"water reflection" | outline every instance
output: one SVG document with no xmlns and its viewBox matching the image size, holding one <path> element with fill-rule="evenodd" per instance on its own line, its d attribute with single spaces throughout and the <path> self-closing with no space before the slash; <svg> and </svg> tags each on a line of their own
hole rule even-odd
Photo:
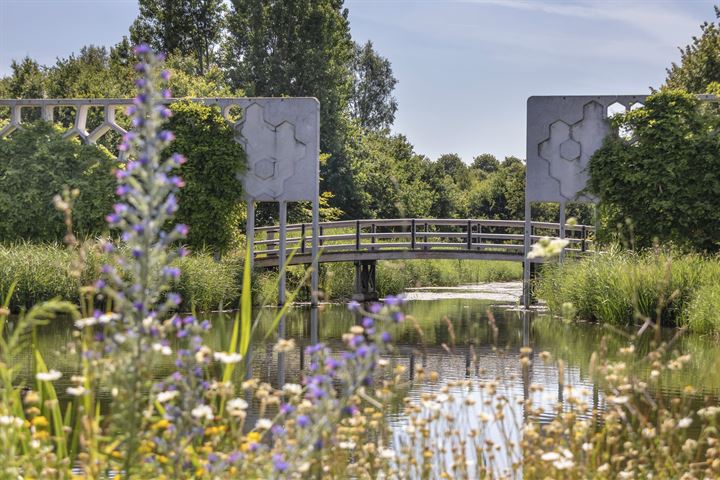
<svg viewBox="0 0 720 480">
<path fill-rule="evenodd" d="M 509 397 L 522 400 L 532 398 L 534 403 L 546 407 L 547 419 L 551 417 L 553 404 L 564 401 L 563 385 L 586 390 L 584 395 L 587 402 L 598 409 L 603 409 L 604 397 L 589 375 L 590 355 L 599 348 L 603 336 L 609 352 L 615 352 L 627 343 L 626 332 L 614 331 L 592 324 L 565 324 L 560 320 L 485 301 L 464 299 L 443 299 L 431 301 L 412 301 L 405 308 L 410 319 L 401 324 L 387 326 L 397 345 L 396 353 L 389 360 L 405 366 L 407 380 L 414 379 L 419 370 L 437 372 L 441 381 L 436 384 L 409 381 L 405 395 L 417 400 L 425 393 L 437 390 L 442 382 L 467 378 L 475 380 L 501 382 Z M 335 351 L 343 350 L 342 337 L 358 320 L 353 313 L 338 305 L 325 305 L 318 309 L 298 307 L 289 309 L 284 325 L 287 338 L 294 338 L 299 348 L 280 356 L 272 350 L 277 337 L 271 330 L 276 309 L 264 308 L 255 311 L 260 322 L 252 342 L 251 364 L 246 375 L 274 384 L 284 381 L 298 383 L 307 366 L 303 347 L 322 341 Z M 658 384 L 667 396 L 681 392 L 685 385 L 691 384 L 698 388 L 698 403 L 706 396 L 716 399 L 720 390 L 720 347 L 710 338 L 687 335 L 676 341 L 674 349 L 692 355 L 692 360 L 682 374 L 667 372 Z M 69 321 L 58 320 L 38 330 L 38 342 L 49 366 L 66 373 L 58 382 L 58 392 L 64 392 L 72 374 L 78 371 L 77 353 L 72 350 L 73 328 Z M 233 314 L 212 314 L 213 328 L 208 335 L 208 344 L 215 349 L 224 349 L 232 331 Z M 22 359 L 21 377 L 30 384 L 31 360 L 29 352 Z M 546 364 L 538 357 L 541 351 L 551 352 L 553 358 L 564 359 L 564 369 L 559 369 L 556 362 Z M 172 372 L 172 360 L 168 358 L 158 365 L 156 373 L 160 379 Z M 390 419 L 399 425 L 403 423 L 402 403 L 398 400 Z M 643 355 L 651 349 L 648 339 L 636 343 L 636 355 Z M 524 418 L 521 404 L 514 404 L 514 416 Z M 520 358 L 523 354 L 530 362 L 525 369 L 521 367 Z M 663 338 L 670 338 L 675 331 L 662 331 Z M 634 373 L 641 376 L 648 373 L 644 367 Z M 534 384 L 542 385 L 542 392 L 530 387 Z M 100 398 L 107 398 L 108 392 L 100 392 Z"/>
</svg>

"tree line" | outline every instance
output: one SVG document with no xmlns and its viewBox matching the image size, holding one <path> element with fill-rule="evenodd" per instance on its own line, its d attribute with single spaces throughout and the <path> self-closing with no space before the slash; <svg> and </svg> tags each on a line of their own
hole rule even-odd
<svg viewBox="0 0 720 480">
<path fill-rule="evenodd" d="M 417 151 L 404 135 L 390 133 L 399 106 L 393 93 L 397 83 L 390 61 L 381 55 L 370 40 L 362 45 L 351 39 L 348 11 L 342 0 L 231 0 L 139 0 L 139 15 L 130 27 L 127 35 L 111 48 L 89 45 L 49 66 L 28 57 L 11 62 L 12 73 L 0 80 L 0 98 L 37 98 L 130 97 L 133 93 L 134 72 L 131 45 L 142 42 L 167 53 L 167 65 L 172 72 L 171 88 L 175 97 L 230 96 L 315 96 L 321 101 L 321 174 L 322 214 L 324 218 L 434 217 L 523 218 L 525 169 L 523 160 L 512 157 L 501 159 L 483 153 L 468 163 L 452 152 L 433 160 Z M 720 82 L 720 28 L 716 22 L 706 22 L 691 44 L 681 50 L 680 62 L 672 64 L 659 94 L 674 88 L 697 94 L 712 91 L 714 82 Z M 619 183 L 591 183 L 605 205 L 605 223 L 610 226 L 621 216 L 643 209 L 630 196 L 602 189 L 619 187 Z M 539 220 L 557 220 L 557 207 L 540 205 L 532 215 Z M 300 204 L 290 208 L 290 220 L 299 221 L 309 218 L 309 206 Z M 593 222 L 590 208 L 577 206 L 568 212 L 584 222 Z M 604 157 L 603 169 L 611 169 L 628 159 L 617 153 Z M 259 209 L 260 222 L 271 222 L 276 213 L 273 206 L 266 205 Z M 60 111 L 56 120 L 69 124 L 72 112 Z M 675 150 L 669 147 L 662 150 L 667 163 Z M 106 146 L 113 148 L 111 135 Z"/>
</svg>

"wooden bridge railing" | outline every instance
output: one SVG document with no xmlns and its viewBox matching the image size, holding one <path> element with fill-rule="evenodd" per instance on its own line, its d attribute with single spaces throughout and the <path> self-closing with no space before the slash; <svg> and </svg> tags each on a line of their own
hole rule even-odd
<svg viewBox="0 0 720 480">
<path fill-rule="evenodd" d="M 320 223 L 319 242 L 324 253 L 350 252 L 373 252 L 393 250 L 426 251 L 463 251 L 472 256 L 480 252 L 513 254 L 523 258 L 524 221 L 510 220 L 448 219 L 369 219 L 365 220 L 347 220 Z M 255 259 L 260 260 L 278 256 L 279 250 L 279 226 L 256 227 L 254 245 Z M 312 238 L 312 225 L 308 223 L 286 225 L 286 245 L 289 252 L 297 248 L 296 255 L 310 254 Z M 566 253 L 582 253 L 595 248 L 590 234 L 595 231 L 593 226 L 567 224 L 565 228 L 565 237 L 570 241 Z M 560 236 L 560 224 L 547 222 L 532 222 L 532 242 L 544 236 Z"/>
</svg>

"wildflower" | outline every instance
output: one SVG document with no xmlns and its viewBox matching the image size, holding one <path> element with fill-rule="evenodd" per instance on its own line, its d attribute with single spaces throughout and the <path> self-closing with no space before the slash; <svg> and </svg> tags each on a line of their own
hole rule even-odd
<svg viewBox="0 0 720 480">
<path fill-rule="evenodd" d="M 356 447 L 356 443 L 351 441 L 344 441 L 339 443 L 338 445 L 340 449 L 348 450 L 352 450 Z"/>
<path fill-rule="evenodd" d="M 78 387 L 68 387 L 66 391 L 69 395 L 76 396 L 81 396 L 87 393 L 86 389 L 85 388 L 81 386 L 76 386 Z"/>
<path fill-rule="evenodd" d="M 656 434 L 655 428 L 651 427 L 647 427 L 642 429 L 641 433 L 643 437 L 647 439 L 651 439 L 655 438 Z"/>
<path fill-rule="evenodd" d="M 259 430 L 269 430 L 272 426 L 273 422 L 271 420 L 264 418 L 260 418 L 256 423 L 255 427 Z"/>
<path fill-rule="evenodd" d="M 394 450 L 389 448 L 382 448 L 379 453 L 380 453 L 380 457 L 386 459 L 394 459 L 396 455 Z"/>
<path fill-rule="evenodd" d="M 359 302 L 352 300 L 347 305 L 348 310 L 353 311 L 357 310 L 361 307 L 360 306 Z"/>
<path fill-rule="evenodd" d="M 280 472 L 283 472 L 288 469 L 288 463 L 286 462 L 281 454 L 274 454 L 273 457 L 273 465 L 276 470 Z"/>
<path fill-rule="evenodd" d="M 686 417 L 678 421 L 678 427 L 682 429 L 688 428 L 692 423 L 692 418 L 688 417 Z"/>
<path fill-rule="evenodd" d="M 18 428 L 22 427 L 24 423 L 24 420 L 18 417 L 8 415 L 0 416 L 0 426 L 14 426 Z"/>
<path fill-rule="evenodd" d="M 191 410 L 191 415 L 198 419 L 204 419 L 209 421 L 213 419 L 213 415 L 212 408 L 207 405 L 199 405 Z"/>
<path fill-rule="evenodd" d="M 590 452 L 593 448 L 593 447 L 592 443 L 586 442 L 582 444 L 582 447 L 583 451 L 588 452 Z"/>
<path fill-rule="evenodd" d="M 302 429 L 310 424 L 310 418 L 306 415 L 299 415 L 297 418 L 297 423 Z"/>
<path fill-rule="evenodd" d="M 284 393 L 285 393 L 289 395 L 293 395 L 298 396 L 302 394 L 302 386 L 297 384 L 291 383 L 285 383 L 282 388 Z"/>
<path fill-rule="evenodd" d="M 45 417 L 41 415 L 34 418 L 33 418 L 31 422 L 33 426 L 40 428 L 44 428 L 49 426 L 49 423 L 46 417 Z"/>
<path fill-rule="evenodd" d="M 235 398 L 227 401 L 227 409 L 229 414 L 233 416 L 240 416 L 245 414 L 245 411 L 248 407 L 248 403 L 244 399 L 240 398 Z"/>
<path fill-rule="evenodd" d="M 75 321 L 75 326 L 80 329 L 82 329 L 86 327 L 94 325 L 98 322 L 97 318 L 93 317 L 89 317 L 85 318 L 79 319 Z"/>
<path fill-rule="evenodd" d="M 553 462 L 553 466 L 558 470 L 563 470 L 572 468 L 575 464 L 572 460 L 566 458 L 562 458 Z"/>
<path fill-rule="evenodd" d="M 56 370 L 52 369 L 47 372 L 40 372 L 36 374 L 36 379 L 40 381 L 55 381 L 62 377 L 62 373 Z"/>
<path fill-rule="evenodd" d="M 626 396 L 608 396 L 608 401 L 615 404 L 620 405 L 628 403 L 630 397 Z"/>
<path fill-rule="evenodd" d="M 561 455 L 559 453 L 555 452 L 546 452 L 541 456 L 541 460 L 550 462 L 551 461 L 553 462 L 561 459 Z"/>
<path fill-rule="evenodd" d="M 161 403 L 164 403 L 169 401 L 179 396 L 179 391 L 175 390 L 170 390 L 172 391 L 166 391 L 160 392 L 157 396 L 157 401 Z"/>
<path fill-rule="evenodd" d="M 224 364 L 234 364 L 240 362 L 242 359 L 242 355 L 238 353 L 215 352 L 213 355 L 214 359 Z"/>
<path fill-rule="evenodd" d="M 529 259 L 537 258 L 552 257 L 560 254 L 564 248 L 569 244 L 569 240 L 565 239 L 545 237 L 542 237 L 538 242 L 532 245 L 532 250 L 528 254 Z"/>
<path fill-rule="evenodd" d="M 279 339 L 273 348 L 273 351 L 277 353 L 286 353 L 292 351 L 295 347 L 295 343 L 294 339 Z"/>
</svg>

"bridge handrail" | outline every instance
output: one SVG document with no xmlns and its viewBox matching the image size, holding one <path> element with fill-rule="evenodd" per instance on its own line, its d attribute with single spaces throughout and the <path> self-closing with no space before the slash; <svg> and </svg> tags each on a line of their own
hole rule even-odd
<svg viewBox="0 0 720 480">
<path fill-rule="evenodd" d="M 354 252 L 358 253 L 403 250 L 426 251 L 445 251 L 466 252 L 472 256 L 482 252 L 503 252 L 515 255 L 522 255 L 525 233 L 516 229 L 524 229 L 525 221 L 511 220 L 471 219 L 421 219 L 403 218 L 399 219 L 367 219 L 324 222 L 319 224 L 319 243 L 325 252 Z M 255 231 L 261 238 L 254 238 L 255 259 L 267 259 L 279 256 L 279 226 L 256 227 Z M 313 226 L 309 223 L 287 224 L 285 242 L 288 249 L 298 248 L 300 254 L 309 254 Z M 593 226 L 587 225 L 567 224 L 565 228 L 566 238 L 570 244 L 566 250 L 569 253 L 587 251 L 593 242 L 587 235 L 595 230 Z M 532 222 L 531 242 L 541 238 L 540 231 L 547 230 L 559 232 L 561 224 L 550 222 Z M 515 230 L 515 233 L 497 232 L 498 228 Z M 386 230 L 402 227 L 401 231 Z"/>
</svg>

